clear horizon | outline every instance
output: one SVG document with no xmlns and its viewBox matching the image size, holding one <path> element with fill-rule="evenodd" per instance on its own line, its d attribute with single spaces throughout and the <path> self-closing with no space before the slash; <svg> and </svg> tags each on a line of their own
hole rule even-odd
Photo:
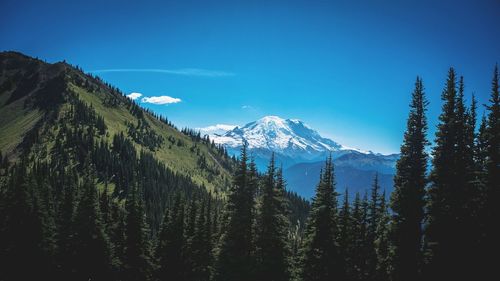
<svg viewBox="0 0 500 281">
<path fill-rule="evenodd" d="M 0 50 L 14 50 L 52 62 L 65 60 L 101 77 L 119 88 L 126 94 L 135 93 L 142 105 L 166 116 L 179 127 L 204 127 L 217 124 L 242 125 L 268 115 L 300 119 L 322 134 L 344 145 L 386 154 L 399 152 L 408 113 L 408 105 L 416 76 L 421 75 L 430 102 L 428 115 L 431 140 L 441 107 L 440 96 L 449 66 L 453 66 L 465 79 L 467 101 L 475 93 L 481 106 L 478 113 L 481 117 L 489 96 L 493 67 L 500 59 L 500 17 L 496 14 L 500 9 L 500 1 L 479 1 L 387 1 L 382 4 L 359 1 L 256 1 L 235 3 L 231 1 L 146 1 L 139 3 L 84 1 L 51 1 L 47 3 L 2 1 L 0 8 L 9 12 L 0 19 L 0 37 L 9 39 L 0 41 Z"/>
</svg>

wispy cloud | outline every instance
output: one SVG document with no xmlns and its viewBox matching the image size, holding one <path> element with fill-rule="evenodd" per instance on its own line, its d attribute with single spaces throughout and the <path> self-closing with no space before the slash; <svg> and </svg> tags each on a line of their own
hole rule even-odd
<svg viewBox="0 0 500 281">
<path fill-rule="evenodd" d="M 141 102 L 145 103 L 158 104 L 156 105 L 172 104 L 181 102 L 181 99 L 168 96 L 153 96 L 151 97 L 145 97 L 141 99 Z"/>
<path fill-rule="evenodd" d="M 254 107 L 250 105 L 243 105 L 242 104 L 241 109 L 252 110 L 254 109 Z"/>
<path fill-rule="evenodd" d="M 172 69 L 163 69 L 131 68 L 121 68 L 117 69 L 105 69 L 91 70 L 90 73 L 101 73 L 124 72 L 136 72 L 155 73 L 159 73 L 177 75 L 192 76 L 215 77 L 223 77 L 234 76 L 235 74 L 231 72 L 194 68 Z"/>
<path fill-rule="evenodd" d="M 131 99 L 134 100 L 135 100 L 142 96 L 142 94 L 137 92 L 133 92 L 127 95 L 126 96 Z"/>
</svg>

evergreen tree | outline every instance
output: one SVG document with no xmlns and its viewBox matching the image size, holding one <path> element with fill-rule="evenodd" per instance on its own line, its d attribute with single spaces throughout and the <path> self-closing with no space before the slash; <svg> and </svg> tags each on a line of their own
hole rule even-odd
<svg viewBox="0 0 500 281">
<path fill-rule="evenodd" d="M 304 240 L 301 276 L 303 280 L 311 281 L 320 280 L 343 280 L 345 275 L 344 262 L 336 239 L 338 228 L 337 208 L 334 175 L 332 158 L 330 155 L 326 162 L 324 170 L 320 177 L 320 181 L 316 189 L 316 194 L 313 200 L 310 215 L 307 223 Z"/>
<path fill-rule="evenodd" d="M 479 249 L 483 231 L 481 224 L 481 217 L 484 209 L 483 200 L 485 187 L 484 182 L 484 174 L 481 170 L 482 162 L 479 158 L 480 149 L 479 136 L 476 132 L 477 114 L 476 115 L 477 105 L 476 97 L 472 95 L 471 103 L 466 115 L 466 128 L 464 138 L 464 149 L 459 160 L 464 162 L 465 169 L 464 174 L 464 200 L 463 215 L 464 219 L 463 232 L 463 252 L 464 262 L 461 264 L 466 267 L 470 278 L 475 278 L 477 272 L 481 271 L 482 262 L 480 258 L 477 258 L 481 253 Z"/>
<path fill-rule="evenodd" d="M 125 280 L 136 281 L 146 281 L 152 279 L 153 265 L 151 257 L 151 247 L 149 237 L 149 230 L 145 218 L 143 203 L 139 190 L 135 187 L 131 191 L 126 201 L 125 248 L 125 254 L 123 259 L 124 265 Z"/>
<path fill-rule="evenodd" d="M 2 265 L 2 276 L 3 280 L 28 280 L 36 278 L 52 278 L 54 273 L 53 260 L 54 244 L 52 227 L 48 225 L 47 214 L 43 207 L 43 203 L 39 196 L 33 175 L 28 172 L 26 168 L 26 163 L 22 161 L 19 165 L 15 164 L 11 169 L 4 196 L 4 201 L 2 204 L 2 222 L 0 226 L 0 261 Z"/>
<path fill-rule="evenodd" d="M 366 258 L 367 266 L 366 272 L 367 276 L 373 276 L 376 274 L 377 260 L 377 254 L 375 250 L 375 241 L 377 237 L 377 228 L 378 228 L 381 215 L 381 200 L 379 191 L 380 187 L 378 177 L 378 173 L 376 173 L 374 177 L 371 189 L 370 199 L 369 204 L 367 216 L 367 250 L 366 248 L 367 254 Z"/>
<path fill-rule="evenodd" d="M 401 155 L 396 166 L 397 171 L 394 180 L 394 190 L 391 197 L 391 207 L 392 211 L 391 226 L 392 280 L 397 281 L 404 281 L 419 280 L 420 270 L 422 263 L 422 226 L 424 215 L 427 160 L 428 156 L 424 149 L 428 144 L 426 137 L 427 128 L 426 109 L 428 103 L 425 97 L 422 80 L 417 77 L 410 105 L 410 111 L 407 123 L 407 127 L 401 149 Z"/>
<path fill-rule="evenodd" d="M 352 226 L 351 207 L 349 203 L 349 193 L 347 187 L 346 189 L 343 198 L 342 206 L 339 212 L 339 225 L 338 238 L 339 248 L 341 252 L 344 262 L 346 269 L 346 277 L 352 276 L 351 267 L 351 252 L 353 233 Z"/>
<path fill-rule="evenodd" d="M 114 247 L 115 260 L 116 264 L 117 279 L 123 280 L 124 271 L 123 268 L 123 260 L 125 256 L 126 243 L 125 230 L 125 221 L 126 213 L 120 201 L 116 200 L 111 200 L 111 224 L 108 224 L 107 227 L 108 233 Z"/>
<path fill-rule="evenodd" d="M 380 216 L 377 225 L 376 234 L 376 238 L 374 242 L 374 246 L 376 255 L 376 265 L 374 277 L 373 279 L 377 281 L 385 281 L 390 280 L 389 272 L 391 268 L 391 262 L 389 252 L 389 226 L 390 218 L 386 204 L 385 199 L 385 190 L 380 198 L 380 210 L 379 208 Z"/>
<path fill-rule="evenodd" d="M 196 266 L 196 251 L 197 241 L 195 241 L 196 237 L 195 238 L 197 215 L 197 205 L 198 201 L 194 198 L 191 198 L 189 203 L 186 209 L 187 217 L 185 223 L 185 229 L 184 233 L 185 237 L 184 239 L 186 242 L 184 246 L 185 266 L 183 267 L 185 270 L 184 274 L 187 281 L 193 279 L 194 270 Z"/>
<path fill-rule="evenodd" d="M 184 212 L 183 201 L 181 198 L 180 194 L 176 194 L 173 206 L 170 211 L 165 214 L 164 218 L 158 239 L 158 244 L 156 249 L 156 253 L 158 264 L 157 278 L 160 280 L 184 280 L 184 266 L 185 266 L 183 249 L 185 249 L 184 228 Z"/>
<path fill-rule="evenodd" d="M 112 246 L 107 235 L 103 224 L 99 207 L 97 191 L 91 175 L 89 175 L 84 179 L 84 183 L 81 188 L 83 193 L 81 196 L 75 216 L 75 231 L 73 245 L 75 253 L 75 261 L 76 271 L 73 280 L 108 280 L 112 279 L 112 272 L 114 264 L 112 257 Z"/>
<path fill-rule="evenodd" d="M 104 190 L 101 192 L 99 200 L 99 204 L 102 216 L 103 223 L 107 226 L 111 223 L 111 199 L 109 194 L 108 193 L 108 187 L 107 182 L 106 180 Z"/>
<path fill-rule="evenodd" d="M 483 114 L 479 128 L 476 138 L 476 145 L 475 158 L 477 178 L 481 183 L 482 185 L 486 185 L 486 174 L 487 170 L 486 166 L 488 151 L 488 135 L 487 128 L 488 130 L 487 120 L 486 116 Z M 482 193 L 484 194 L 484 190 Z"/>
<path fill-rule="evenodd" d="M 250 167 L 250 171 L 247 163 L 248 159 L 247 154 L 246 143 L 242 149 L 238 167 L 234 177 L 234 183 L 230 189 L 227 200 L 225 214 L 225 223 L 219 247 L 215 279 L 219 281 L 246 280 L 252 280 L 253 256 L 252 230 L 253 216 L 255 176 L 254 167 Z"/>
<path fill-rule="evenodd" d="M 287 244 L 287 233 L 289 228 L 289 224 L 286 212 L 287 208 L 284 196 L 284 182 L 281 171 L 276 171 L 273 153 L 269 164 L 262 188 L 260 201 L 256 222 L 256 258 L 257 264 L 256 269 L 257 273 L 256 278 L 260 280 L 279 281 L 289 280 L 290 276 L 289 267 L 289 262 L 290 250 Z"/>
<path fill-rule="evenodd" d="M 366 280 L 366 251 L 368 247 L 367 242 L 367 211 L 368 203 L 366 193 L 363 199 L 361 199 L 360 194 L 356 193 L 353 203 L 352 214 L 352 227 L 351 238 L 352 240 L 350 249 L 349 280 Z"/>
<path fill-rule="evenodd" d="M 58 261 L 61 265 L 61 279 L 67 279 L 71 278 L 70 272 L 75 268 L 73 250 L 73 246 L 72 242 L 75 234 L 74 225 L 74 216 L 77 203 L 76 198 L 76 194 L 77 180 L 76 175 L 72 173 L 69 180 L 62 190 L 62 201 L 59 206 L 58 219 L 57 223 L 58 227 L 57 237 L 58 243 Z"/>
<path fill-rule="evenodd" d="M 426 230 L 427 247 L 426 251 L 427 259 L 426 279 L 440 280 L 444 278 L 458 279 L 463 278 L 470 268 L 470 261 L 463 243 L 469 243 L 473 241 L 467 241 L 468 222 L 471 211 L 468 197 L 470 186 L 468 179 L 468 161 L 463 157 L 467 155 L 466 132 L 466 111 L 463 100 L 463 78 L 459 83 L 458 96 L 457 94 L 455 74 L 454 70 L 450 69 L 446 86 L 442 96 L 444 103 L 436 136 L 433 161 L 433 169 L 430 175 L 432 184 L 429 190 L 430 201 L 429 208 L 428 226 Z"/>
<path fill-rule="evenodd" d="M 500 242 L 498 238 L 500 235 L 498 224 L 500 217 L 500 105 L 499 82 L 499 75 L 498 66 L 495 66 L 494 75 L 493 74 L 491 95 L 489 100 L 487 121 L 486 138 L 486 177 L 485 179 L 486 183 L 485 198 L 484 233 L 485 237 L 481 247 L 485 249 L 483 255 L 486 259 L 485 263 L 486 267 L 484 271 L 486 276 L 490 276 L 496 272 L 496 265 L 495 260 L 487 257 L 495 254 L 500 251 Z"/>
<path fill-rule="evenodd" d="M 201 200 L 200 210 L 196 220 L 196 228 L 191 242 L 192 252 L 191 261 L 192 259 L 192 268 L 191 266 L 192 276 L 191 280 L 208 281 L 210 277 L 211 253 L 212 250 L 210 222 L 210 207 L 211 198 Z"/>
</svg>

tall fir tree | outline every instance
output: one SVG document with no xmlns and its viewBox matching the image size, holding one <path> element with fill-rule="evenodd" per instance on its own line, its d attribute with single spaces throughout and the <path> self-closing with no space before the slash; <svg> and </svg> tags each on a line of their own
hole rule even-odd
<svg viewBox="0 0 500 281">
<path fill-rule="evenodd" d="M 156 249 L 156 255 L 158 262 L 158 269 L 156 275 L 157 279 L 162 280 L 184 280 L 184 268 L 185 264 L 183 252 L 185 248 L 184 227 L 184 212 L 183 201 L 180 194 L 176 194 L 172 208 L 166 210 L 160 232 L 158 238 L 158 243 Z"/>
<path fill-rule="evenodd" d="M 21 161 L 21 163 L 14 165 L 9 172 L 10 176 L 8 180 L 1 208 L 2 214 L 0 229 L 0 261 L 2 265 L 2 278 L 5 280 L 29 280 L 37 278 L 54 278 L 53 255 L 55 248 L 52 226 L 48 224 L 48 215 L 44 208 L 43 201 L 37 191 L 36 181 L 28 170 L 25 162 Z"/>
<path fill-rule="evenodd" d="M 345 276 L 345 268 L 343 259 L 336 239 L 338 228 L 337 199 L 336 201 L 337 194 L 335 190 L 334 168 L 331 154 L 326 161 L 324 170 L 320 177 L 320 181 L 316 189 L 316 193 L 313 199 L 310 215 L 307 222 L 304 239 L 302 265 L 301 278 L 308 281 L 323 280 L 344 280 Z"/>
<path fill-rule="evenodd" d="M 380 198 L 380 208 L 379 210 L 380 214 L 379 218 L 377 222 L 376 236 L 374 243 L 374 247 L 376 255 L 376 266 L 374 276 L 374 281 L 385 281 L 390 280 L 390 275 L 389 275 L 391 267 L 390 253 L 389 242 L 389 227 L 390 217 L 387 206 L 386 201 L 386 196 L 385 189 Z"/>
<path fill-rule="evenodd" d="M 352 214 L 351 245 L 349 250 L 350 254 L 349 273 L 348 280 L 366 280 L 366 251 L 368 247 L 367 242 L 367 216 L 368 202 L 366 194 L 363 199 L 360 196 L 359 192 L 357 192 L 353 201 Z"/>
<path fill-rule="evenodd" d="M 392 270 L 391 274 L 394 281 L 404 281 L 419 280 L 422 263 L 422 226 L 424 218 L 426 175 L 428 156 L 425 149 L 429 143 L 426 138 L 427 128 L 427 120 L 425 114 L 428 103 L 425 97 L 422 79 L 417 76 L 410 106 L 410 111 L 399 160 L 396 166 L 396 174 L 394 178 L 394 190 L 391 197 L 391 203 L 392 214 L 390 231 Z"/>
<path fill-rule="evenodd" d="M 352 240 L 353 236 L 351 207 L 349 201 L 349 193 L 346 187 L 343 197 L 343 202 L 339 212 L 339 224 L 338 237 L 337 239 L 346 270 L 346 276 L 347 278 L 353 275 L 351 268 L 351 254 Z"/>
<path fill-rule="evenodd" d="M 83 192 L 80 199 L 75 216 L 75 231 L 73 245 L 74 249 L 76 270 L 74 280 L 112 280 L 114 263 L 113 258 L 113 249 L 105 230 L 103 223 L 99 206 L 97 189 L 93 180 L 94 176 L 91 173 L 85 177 L 83 185 L 81 188 Z"/>
<path fill-rule="evenodd" d="M 475 142 L 476 142 L 475 149 L 476 147 L 475 153 L 476 175 L 477 180 L 481 182 L 480 183 L 485 189 L 486 183 L 486 178 L 487 170 L 486 166 L 488 155 L 488 131 L 487 118 L 483 113 L 479 127 Z M 482 194 L 485 195 L 485 191 L 483 190 Z"/>
<path fill-rule="evenodd" d="M 185 229 L 184 233 L 186 242 L 183 250 L 185 258 L 184 260 L 186 264 L 182 267 L 185 269 L 184 276 L 185 280 L 192 280 L 194 277 L 194 270 L 196 266 L 196 250 L 197 243 L 195 235 L 197 227 L 196 224 L 197 220 L 198 208 L 198 200 L 194 196 L 190 198 L 189 203 L 186 207 L 186 212 L 187 216 L 185 222 Z"/>
<path fill-rule="evenodd" d="M 467 250 L 464 244 L 468 245 L 467 237 L 469 216 L 471 212 L 468 208 L 470 185 L 468 181 L 469 167 L 467 167 L 468 160 L 463 158 L 467 155 L 466 133 L 467 129 L 467 116 L 463 98 L 463 78 L 459 81 L 457 94 L 455 71 L 450 69 L 445 89 L 443 92 L 442 99 L 444 103 L 436 135 L 435 146 L 433 152 L 433 168 L 430 175 L 431 185 L 429 192 L 430 201 L 428 206 L 429 212 L 426 233 L 426 267 L 425 278 L 433 280 L 464 278 L 465 274 L 470 274 L 470 258 L 467 254 Z"/>
<path fill-rule="evenodd" d="M 61 263 L 60 275 L 61 279 L 67 279 L 71 278 L 71 271 L 75 266 L 72 245 L 73 247 L 72 241 L 74 238 L 74 217 L 77 203 L 76 198 L 76 190 L 78 178 L 73 172 L 69 174 L 66 184 L 63 188 L 61 197 L 62 201 L 59 206 L 57 218 L 57 225 L 58 229 L 57 233 L 58 249 L 57 258 L 60 265 Z"/>
<path fill-rule="evenodd" d="M 257 274 L 255 278 L 259 280 L 280 281 L 289 280 L 290 276 L 289 266 L 290 250 L 287 240 L 287 236 L 289 228 L 289 224 L 287 216 L 287 206 L 284 195 L 285 190 L 283 177 L 281 171 L 276 171 L 274 155 L 273 153 L 264 180 L 261 192 L 260 204 L 257 215 L 256 224 L 256 268 Z"/>
<path fill-rule="evenodd" d="M 498 65 L 496 65 L 494 70 L 491 93 L 488 106 L 487 126 L 486 133 L 486 175 L 485 180 L 486 184 L 485 197 L 484 233 L 485 237 L 481 247 L 484 249 L 483 256 L 486 257 L 494 255 L 500 251 L 500 231 L 498 225 L 500 218 L 500 105 L 499 82 L 499 76 Z M 492 259 L 486 258 L 485 263 L 486 267 L 485 274 L 495 274 L 497 263 Z"/>
<path fill-rule="evenodd" d="M 191 280 L 208 281 L 210 277 L 210 269 L 212 257 L 211 229 L 210 216 L 211 200 L 210 196 L 201 200 L 201 204 L 198 215 L 196 219 L 196 225 L 193 237 L 191 243 L 192 251 L 192 255 L 191 259 L 192 263 L 191 276 L 192 276 Z"/>
<path fill-rule="evenodd" d="M 234 177 L 234 182 L 229 191 L 225 212 L 225 221 L 218 251 L 215 279 L 221 281 L 244 280 L 253 280 L 252 276 L 254 265 L 253 255 L 254 251 L 252 229 L 254 209 L 254 189 L 256 180 L 255 175 L 255 165 L 248 166 L 247 146 L 245 143 L 242 148 L 237 170 Z"/>
<path fill-rule="evenodd" d="M 454 205 L 451 199 L 454 191 L 453 181 L 455 174 L 453 167 L 455 162 L 456 118 L 456 75 L 454 69 L 450 69 L 448 75 L 446 85 L 441 97 L 443 102 L 442 111 L 439 117 L 439 123 L 436 134 L 435 146 L 433 152 L 433 168 L 430 175 L 431 185 L 429 192 L 430 201 L 428 207 L 429 211 L 427 228 L 426 229 L 426 259 L 425 278 L 432 280 L 446 279 L 451 278 L 444 272 L 450 272 L 452 264 L 450 257 L 454 243 L 448 240 L 454 238 L 446 235 L 457 231 L 453 210 Z"/>
<path fill-rule="evenodd" d="M 126 201 L 125 236 L 125 248 L 123 261 L 124 263 L 124 279 L 132 281 L 144 281 L 151 280 L 154 267 L 152 260 L 151 246 L 149 236 L 149 229 L 146 221 L 142 196 L 137 187 L 133 187 L 130 191 Z"/>
<path fill-rule="evenodd" d="M 377 260 L 377 254 L 375 250 L 375 242 L 377 238 L 377 230 L 379 223 L 381 215 L 381 209 L 380 186 L 379 182 L 378 173 L 376 173 L 374 177 L 371 189 L 367 222 L 368 222 L 367 229 L 367 254 L 366 258 L 367 266 L 366 272 L 367 276 L 376 276 Z"/>
</svg>

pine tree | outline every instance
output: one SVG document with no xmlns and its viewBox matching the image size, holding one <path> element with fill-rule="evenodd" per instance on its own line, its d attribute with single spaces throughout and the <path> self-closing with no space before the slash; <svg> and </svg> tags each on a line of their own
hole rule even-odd
<svg viewBox="0 0 500 281">
<path fill-rule="evenodd" d="M 209 280 L 213 274 L 214 266 L 214 257 L 213 253 L 214 249 L 214 240 L 216 233 L 214 233 L 214 229 L 213 224 L 218 222 L 216 220 L 214 223 L 213 217 L 215 217 L 213 209 L 214 209 L 212 202 L 213 200 L 213 196 L 211 192 L 209 192 L 207 200 L 206 212 L 205 217 L 205 224 L 203 230 L 205 235 L 205 248 L 204 248 L 207 252 L 202 253 L 202 260 L 201 264 L 205 265 L 207 267 L 206 274 L 204 271 L 201 275 L 209 277 L 206 279 Z"/>
<path fill-rule="evenodd" d="M 173 206 L 170 211 L 167 208 L 167 212 L 164 217 L 158 239 L 158 244 L 156 250 L 156 254 L 158 262 L 157 278 L 160 280 L 184 280 L 184 268 L 185 264 L 183 252 L 185 248 L 184 229 L 184 212 L 183 201 L 181 198 L 180 194 L 176 194 Z"/>
<path fill-rule="evenodd" d="M 486 184 L 486 175 L 487 169 L 486 167 L 488 151 L 488 135 L 487 128 L 488 130 L 487 120 L 486 116 L 483 114 L 479 128 L 476 138 L 476 148 L 475 155 L 476 171 L 478 180 L 484 185 Z"/>
<path fill-rule="evenodd" d="M 313 200 L 310 215 L 307 223 L 304 240 L 301 276 L 303 280 L 311 281 L 320 280 L 343 280 L 345 275 L 345 271 L 343 259 L 336 238 L 338 229 L 337 216 L 337 209 L 334 174 L 332 157 L 330 156 L 326 162 L 324 170 L 320 177 L 320 181 L 316 189 L 316 194 Z"/>
<path fill-rule="evenodd" d="M 353 233 L 352 228 L 351 207 L 349 203 L 349 193 L 347 187 L 344 193 L 342 206 L 339 212 L 339 225 L 338 238 L 339 248 L 341 252 L 344 262 L 346 269 L 346 276 L 352 276 L 351 267 L 351 253 Z"/>
<path fill-rule="evenodd" d="M 20 164 L 15 164 L 11 169 L 4 196 L 5 196 L 2 208 L 2 222 L 0 225 L 0 261 L 2 265 L 2 277 L 5 280 L 30 280 L 36 278 L 53 278 L 53 267 L 52 260 L 55 247 L 53 237 L 54 234 L 52 228 L 48 223 L 48 218 L 37 190 L 36 182 L 33 176 L 26 168 L 26 163 L 22 160 Z"/>
<path fill-rule="evenodd" d="M 481 217 L 484 209 L 483 198 L 485 188 L 484 183 L 484 174 L 481 170 L 481 160 L 479 160 L 479 136 L 476 132 L 477 114 L 476 115 L 477 105 L 476 97 L 472 94 L 471 104 L 465 115 L 466 119 L 464 141 L 464 152 L 459 152 L 461 156 L 457 161 L 463 161 L 465 169 L 464 173 L 463 206 L 463 227 L 462 225 L 463 260 L 461 267 L 467 268 L 466 273 L 469 278 L 475 278 L 480 270 L 482 263 L 481 259 L 477 258 L 481 253 L 479 249 L 483 231 L 481 224 Z"/>
<path fill-rule="evenodd" d="M 125 246 L 125 254 L 123 259 L 124 265 L 125 280 L 136 281 L 146 281 L 152 279 L 153 265 L 151 255 L 151 247 L 149 237 L 149 230 L 146 222 L 142 198 L 137 187 L 136 187 L 131 190 L 126 202 Z"/>
<path fill-rule="evenodd" d="M 110 239 L 114 247 L 115 261 L 116 265 L 117 279 L 122 280 L 124 279 L 123 261 L 125 254 L 126 245 L 125 228 L 125 222 L 126 212 L 120 201 L 116 200 L 111 200 L 111 224 L 107 225 L 107 229 L 109 234 Z"/>
<path fill-rule="evenodd" d="M 369 206 L 370 206 L 368 197 L 368 193 L 369 192 L 365 191 L 362 201 L 361 206 L 360 234 L 363 234 L 359 236 L 361 242 L 357 251 L 360 255 L 359 254 L 360 260 L 359 258 L 360 263 L 358 263 L 359 266 L 360 280 L 367 280 L 369 277 L 369 264 L 367 258 L 370 255 L 368 254 L 373 246 L 370 242 L 372 242 L 368 239 L 369 219 Z"/>
<path fill-rule="evenodd" d="M 204 202 L 205 206 L 205 210 L 200 216 L 198 223 L 198 235 L 202 239 L 198 239 L 204 244 L 200 248 L 200 261 L 198 265 L 201 269 L 199 272 L 200 279 L 199 277 L 198 280 L 210 280 L 211 275 L 212 271 L 213 261 L 213 244 L 212 221 L 212 194 L 210 191 L 207 197 Z"/>
<path fill-rule="evenodd" d="M 362 200 L 358 191 L 353 201 L 352 214 L 352 227 L 351 238 L 352 240 L 350 249 L 349 280 L 366 280 L 366 251 L 369 246 L 367 244 L 367 216 L 368 202 L 366 194 Z"/>
<path fill-rule="evenodd" d="M 196 220 L 198 212 L 197 207 L 198 200 L 196 198 L 192 197 L 187 207 L 186 214 L 187 212 L 187 217 L 185 223 L 185 239 L 188 243 L 186 244 L 190 244 L 193 237 L 195 233 L 196 227 Z"/>
<path fill-rule="evenodd" d="M 197 226 L 196 224 L 198 211 L 197 207 L 198 201 L 196 198 L 191 198 L 186 210 L 187 216 L 185 223 L 185 229 L 184 233 L 185 237 L 184 240 L 186 241 L 185 246 L 184 252 L 185 258 L 185 266 L 183 267 L 185 270 L 184 275 L 186 280 L 193 280 L 196 266 L 196 253 L 198 249 L 196 249 L 197 245 L 196 237 L 195 237 Z"/>
<path fill-rule="evenodd" d="M 491 95 L 489 100 L 487 121 L 486 138 L 486 175 L 485 179 L 486 185 L 485 196 L 484 227 L 484 240 L 482 243 L 483 255 L 486 259 L 484 262 L 486 266 L 484 271 L 486 276 L 489 274 L 495 274 L 497 263 L 492 259 L 487 257 L 500 252 L 500 242 L 498 238 L 500 235 L 498 228 L 498 222 L 500 218 L 500 105 L 499 82 L 499 75 L 498 66 L 495 66 L 494 75 L 493 74 Z"/>
<path fill-rule="evenodd" d="M 107 225 L 111 223 L 111 199 L 109 194 L 107 182 L 105 182 L 105 186 L 103 191 L 101 192 L 99 200 L 99 204 L 102 216 L 102 219 L 105 226 L 109 226 Z"/>
<path fill-rule="evenodd" d="M 422 80 L 417 77 L 410 105 L 410 111 L 403 143 L 401 147 L 401 155 L 396 166 L 397 171 L 394 180 L 395 187 L 391 197 L 391 208 L 393 212 L 391 220 L 391 229 L 392 279 L 396 281 L 404 281 L 419 280 L 420 270 L 422 263 L 422 226 L 424 215 L 427 160 L 428 156 L 424 148 L 429 144 L 426 138 L 427 122 L 425 114 L 427 105 Z"/>
<path fill-rule="evenodd" d="M 58 242 L 58 260 L 61 265 L 61 279 L 67 279 L 72 278 L 70 274 L 72 269 L 75 268 L 73 251 L 72 247 L 73 247 L 72 241 L 74 238 L 75 232 L 74 227 L 74 220 L 75 210 L 77 205 L 76 196 L 77 179 L 75 174 L 72 173 L 69 177 L 70 178 L 62 190 L 62 202 L 60 203 L 57 222 L 58 226 L 57 238 Z"/>
<path fill-rule="evenodd" d="M 381 200 L 379 192 L 380 188 L 378 177 L 378 173 L 376 173 L 373 180 L 370 197 L 367 222 L 368 222 L 367 229 L 367 254 L 366 258 L 367 262 L 367 276 L 373 276 L 376 274 L 377 260 L 377 254 L 375 250 L 375 241 L 377 237 L 377 230 L 379 223 L 381 215 L 380 210 L 381 212 Z"/>
<path fill-rule="evenodd" d="M 254 200 L 255 174 L 255 168 L 251 166 L 250 171 L 247 164 L 248 158 L 247 159 L 246 143 L 242 149 L 238 167 L 234 177 L 234 183 L 231 187 L 228 196 L 225 213 L 225 224 L 220 244 L 215 275 L 215 279 L 219 281 L 246 280 L 252 280 L 253 256 L 252 229 Z"/>
<path fill-rule="evenodd" d="M 476 248 L 475 241 L 474 232 L 477 227 L 475 224 L 476 219 L 475 215 L 477 212 L 476 196 L 480 193 L 473 184 L 475 175 L 475 168 L 474 157 L 475 143 L 474 143 L 476 123 L 476 108 L 474 95 L 472 98 L 471 107 L 466 109 L 464 98 L 464 79 L 460 76 L 456 106 L 456 138 L 457 136 L 455 151 L 455 171 L 456 175 L 454 181 L 455 189 L 457 194 L 455 195 L 458 214 L 460 221 L 458 222 L 462 231 L 457 234 L 465 245 L 462 252 L 464 266 L 466 266 L 472 254 L 472 248 Z"/>
<path fill-rule="evenodd" d="M 290 279 L 289 264 L 290 250 L 287 244 L 287 233 L 289 228 L 289 224 L 286 212 L 287 208 L 284 196 L 284 182 L 281 171 L 276 171 L 274 159 L 274 153 L 271 158 L 262 188 L 260 201 L 256 222 L 256 258 L 257 264 L 256 268 L 257 274 L 256 278 L 260 280 L 278 281 Z"/>
<path fill-rule="evenodd" d="M 376 236 L 374 243 L 374 246 L 376 254 L 376 265 L 374 277 L 373 279 L 377 281 L 386 281 L 391 279 L 389 273 L 391 265 L 390 264 L 391 262 L 389 252 L 389 224 L 390 218 L 386 204 L 385 197 L 385 189 L 380 198 L 380 216 L 377 223 Z"/>
<path fill-rule="evenodd" d="M 196 228 L 191 242 L 192 250 L 192 256 L 190 257 L 192 261 L 192 276 L 191 280 L 208 281 L 210 277 L 211 253 L 212 249 L 210 223 L 210 218 L 211 198 L 201 199 L 201 205 L 199 213 L 196 220 Z"/>
<path fill-rule="evenodd" d="M 426 274 L 425 278 L 434 280 L 463 278 L 469 268 L 467 252 L 462 243 L 472 243 L 467 240 L 467 223 L 471 210 L 467 209 L 470 198 L 466 197 L 470 188 L 468 180 L 468 172 L 467 161 L 463 158 L 466 154 L 467 147 L 464 136 L 466 132 L 466 112 L 463 100 L 463 79 L 460 78 L 458 96 L 456 87 L 455 72 L 451 68 L 446 86 L 442 96 L 444 103 L 436 136 L 433 161 L 433 169 L 430 175 L 432 185 L 429 190 L 430 201 L 429 208 L 428 226 L 426 230 L 427 247 L 426 251 L 427 259 Z"/>
<path fill-rule="evenodd" d="M 107 235 L 103 224 L 99 207 L 97 191 L 91 175 L 87 175 L 81 188 L 83 193 L 80 200 L 75 216 L 75 231 L 73 245 L 75 253 L 75 262 L 76 270 L 74 279 L 83 280 L 110 280 L 112 277 L 112 272 L 114 264 L 112 257 L 112 246 Z"/>
</svg>

